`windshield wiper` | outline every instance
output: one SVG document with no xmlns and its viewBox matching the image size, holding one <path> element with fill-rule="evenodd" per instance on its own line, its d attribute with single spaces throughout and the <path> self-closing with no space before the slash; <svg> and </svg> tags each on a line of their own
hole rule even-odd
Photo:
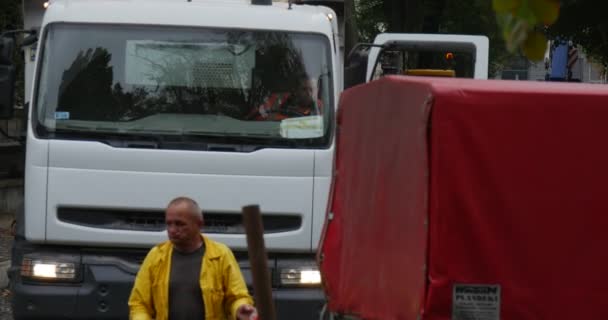
<svg viewBox="0 0 608 320">
<path fill-rule="evenodd" d="M 252 147 L 256 147 L 256 150 L 271 146 L 274 147 L 284 147 L 297 148 L 300 144 L 297 140 L 281 138 L 270 134 L 249 134 L 237 132 L 224 133 L 200 131 L 196 130 L 183 132 L 185 137 L 191 138 L 199 140 L 208 141 L 211 143 L 218 143 L 227 144 L 248 146 L 249 150 Z"/>
<path fill-rule="evenodd" d="M 152 130 L 135 129 L 121 130 L 114 128 L 91 127 L 80 125 L 66 125 L 51 131 L 43 127 L 46 137 L 60 139 L 96 141 L 113 147 L 128 148 L 163 149 L 212 151 L 227 152 L 251 152 L 267 148 L 286 148 L 290 149 L 303 147 L 307 147 L 314 142 L 309 139 L 288 139 L 269 134 L 249 134 L 237 132 L 210 132 L 199 130 L 180 132 L 179 131 L 158 129 Z"/>
<path fill-rule="evenodd" d="M 129 131 L 121 131 L 108 128 L 104 131 L 91 131 L 90 127 L 70 125 L 69 126 L 58 128 L 48 132 L 50 138 L 87 140 L 100 142 L 114 147 L 135 148 L 142 148 L 153 149 L 162 148 L 165 138 L 161 135 L 156 134 L 140 133 L 134 134 Z"/>
</svg>

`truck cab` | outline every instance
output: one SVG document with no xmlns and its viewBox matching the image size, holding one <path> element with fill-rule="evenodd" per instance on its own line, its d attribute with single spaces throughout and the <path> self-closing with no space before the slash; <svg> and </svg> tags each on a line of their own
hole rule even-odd
<svg viewBox="0 0 608 320">
<path fill-rule="evenodd" d="M 337 14 L 327 7 L 277 3 L 253 4 L 243 0 L 204 0 L 182 1 L 144 0 L 111 1 L 58 0 L 45 2 L 39 25 L 39 39 L 26 71 L 31 71 L 28 120 L 24 211 L 18 218 L 19 232 L 15 241 L 11 272 L 14 318 L 66 318 L 70 319 L 127 318 L 128 312 L 126 302 L 141 261 L 151 246 L 166 240 L 163 209 L 172 198 L 183 195 L 196 199 L 202 206 L 206 223 L 202 233 L 229 246 L 235 253 L 247 282 L 251 285 L 241 207 L 257 203 L 261 208 L 278 318 L 309 319 L 317 316 L 324 300 L 314 256 L 323 224 L 332 173 L 334 142 L 334 114 L 342 84 Z M 302 83 L 310 84 L 312 110 L 309 114 L 263 108 L 274 95 L 293 96 Z M 26 22 L 35 26 L 35 18 L 26 16 Z M 282 116 L 260 116 L 270 111 Z"/>
<path fill-rule="evenodd" d="M 375 80 L 386 75 L 432 76 L 482 79 L 488 79 L 489 51 L 489 40 L 486 36 L 476 35 L 435 34 L 395 33 L 383 33 L 376 36 L 373 43 L 361 43 L 351 50 L 346 59 L 345 72 L 345 89 Z"/>
</svg>

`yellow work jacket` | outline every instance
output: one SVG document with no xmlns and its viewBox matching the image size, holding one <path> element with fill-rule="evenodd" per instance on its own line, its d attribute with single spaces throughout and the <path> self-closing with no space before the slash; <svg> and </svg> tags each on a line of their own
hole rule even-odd
<svg viewBox="0 0 608 320">
<path fill-rule="evenodd" d="M 205 249 L 199 283 L 202 291 L 206 320 L 213 320 L 236 319 L 236 312 L 239 306 L 246 304 L 254 305 L 252 299 L 248 292 L 239 267 L 233 254 L 229 248 L 223 244 L 211 240 L 201 235 L 204 241 Z M 169 240 L 152 248 L 146 257 L 138 273 L 129 299 L 130 319 L 137 320 L 145 320 L 149 319 L 164 320 L 168 319 L 169 284 L 173 246 Z"/>
</svg>

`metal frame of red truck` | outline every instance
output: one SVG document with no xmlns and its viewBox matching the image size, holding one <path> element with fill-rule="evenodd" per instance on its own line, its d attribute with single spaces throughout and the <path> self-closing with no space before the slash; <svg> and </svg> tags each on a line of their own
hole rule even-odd
<svg viewBox="0 0 608 320">
<path fill-rule="evenodd" d="M 606 232 L 608 203 L 604 199 L 605 182 L 608 178 L 608 151 L 603 147 L 608 128 L 604 122 L 608 115 L 608 91 L 600 85 L 541 83 L 400 77 L 388 77 L 344 92 L 340 106 L 336 169 L 332 198 L 318 257 L 328 298 L 328 310 L 333 315 L 349 315 L 364 319 L 606 319 L 608 315 L 603 299 L 608 293 L 608 283 L 602 275 L 608 267 L 608 259 L 601 254 L 608 237 Z"/>
</svg>

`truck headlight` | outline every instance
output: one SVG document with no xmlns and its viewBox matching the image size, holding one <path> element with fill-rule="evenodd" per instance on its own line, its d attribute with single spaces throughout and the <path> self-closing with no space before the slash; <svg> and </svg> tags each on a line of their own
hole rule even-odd
<svg viewBox="0 0 608 320">
<path fill-rule="evenodd" d="M 20 274 L 23 277 L 40 280 L 56 280 L 71 281 L 76 280 L 77 274 L 77 263 L 46 260 L 36 260 L 25 258 L 22 261 Z"/>
<path fill-rule="evenodd" d="M 321 277 L 320 273 L 318 269 L 313 267 L 309 267 L 307 268 L 290 268 L 282 269 L 280 275 L 280 281 L 282 285 L 291 286 L 319 286 L 321 283 Z"/>
</svg>

